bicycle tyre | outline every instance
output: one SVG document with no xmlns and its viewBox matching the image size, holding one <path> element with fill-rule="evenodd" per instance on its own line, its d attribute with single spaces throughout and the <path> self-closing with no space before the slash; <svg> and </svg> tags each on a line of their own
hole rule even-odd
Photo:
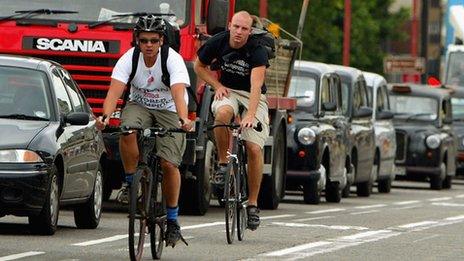
<svg viewBox="0 0 464 261">
<path fill-rule="evenodd" d="M 152 191 L 151 196 L 152 196 L 150 214 L 151 212 L 150 219 L 149 227 L 150 239 L 150 243 L 152 258 L 157 260 L 161 259 L 161 257 L 164 245 L 163 243 L 166 224 L 166 207 L 164 199 L 162 192 L 162 177 L 156 168 L 155 173 L 156 173 Z"/>
<path fill-rule="evenodd" d="M 237 199 L 238 204 L 237 205 L 237 236 L 239 241 L 243 241 L 245 232 L 247 225 L 247 214 L 246 209 L 248 198 L 247 182 L 246 161 L 246 154 L 243 146 L 241 146 L 238 157 L 240 164 L 238 167 L 238 173 L 239 173 L 237 182 L 239 185 L 239 191 Z"/>
<path fill-rule="evenodd" d="M 133 181 L 130 188 L 129 195 L 129 253 L 131 261 L 137 261 L 142 259 L 145 239 L 147 232 L 148 213 L 150 201 L 150 188 L 152 181 L 152 175 L 151 170 L 147 167 L 139 167 L 133 177 Z M 136 240 L 136 235 L 138 232 L 138 240 Z"/>
<path fill-rule="evenodd" d="M 235 160 L 231 160 L 228 165 L 227 170 L 225 177 L 224 198 L 225 219 L 226 231 L 226 236 L 228 244 L 232 244 L 234 240 L 235 232 L 236 221 L 237 209 L 237 203 L 236 199 L 237 191 L 236 176 L 235 174 L 237 169 Z"/>
</svg>

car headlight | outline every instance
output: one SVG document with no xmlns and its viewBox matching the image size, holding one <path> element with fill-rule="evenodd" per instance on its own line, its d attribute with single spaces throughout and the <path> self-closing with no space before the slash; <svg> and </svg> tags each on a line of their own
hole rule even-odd
<svg viewBox="0 0 464 261">
<path fill-rule="evenodd" d="M 427 147 L 431 149 L 435 149 L 439 147 L 440 145 L 441 140 L 440 139 L 437 135 L 431 135 L 426 138 L 426 143 Z"/>
<path fill-rule="evenodd" d="M 312 129 L 308 128 L 305 127 L 305 128 L 300 129 L 297 136 L 300 143 L 304 145 L 309 145 L 313 143 L 315 141 L 316 137 L 315 133 Z"/>
<path fill-rule="evenodd" d="M 26 150 L 15 150 L 11 149 L 13 150 L 0 150 L 0 163 L 38 163 L 43 162 L 42 158 L 36 153 L 32 151 Z"/>
</svg>

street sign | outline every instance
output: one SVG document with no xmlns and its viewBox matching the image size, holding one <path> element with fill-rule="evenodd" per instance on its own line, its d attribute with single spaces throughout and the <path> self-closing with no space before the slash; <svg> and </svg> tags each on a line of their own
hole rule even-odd
<svg viewBox="0 0 464 261">
<path fill-rule="evenodd" d="M 384 73 L 395 73 L 406 74 L 404 73 L 413 74 L 421 74 L 425 73 L 426 69 L 426 65 L 425 60 L 423 57 L 399 56 L 389 56 L 384 59 Z"/>
</svg>

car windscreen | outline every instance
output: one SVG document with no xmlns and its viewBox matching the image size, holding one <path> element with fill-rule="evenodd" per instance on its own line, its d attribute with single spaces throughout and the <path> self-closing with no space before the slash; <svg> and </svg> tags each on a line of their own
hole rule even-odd
<svg viewBox="0 0 464 261">
<path fill-rule="evenodd" d="M 352 83 L 350 78 L 346 77 L 341 77 L 341 81 L 342 97 L 342 110 L 343 114 L 346 114 L 348 112 L 349 100 L 350 91 L 350 87 Z"/>
<path fill-rule="evenodd" d="M 137 12 L 162 13 L 168 13 L 176 15 L 167 19 L 181 26 L 187 21 L 187 1 L 183 0 L 139 0 L 135 1 L 121 0 L 33 0 L 1 0 L 0 17 L 6 17 L 15 14 L 16 11 L 27 11 L 43 9 L 58 10 L 74 11 L 78 13 L 39 14 L 28 17 L 28 19 L 42 19 L 64 21 L 62 20 L 91 22 L 100 21 L 104 21 L 112 18 L 113 15 Z M 113 21 L 119 23 L 134 23 L 138 17 L 128 16 Z"/>
<path fill-rule="evenodd" d="M 310 112 L 314 112 L 315 103 L 316 99 L 316 89 L 318 85 L 317 76 L 312 74 L 300 72 L 294 72 L 290 82 L 290 86 L 288 92 L 288 97 L 293 97 L 297 99 L 297 107 L 303 107 L 305 111 Z"/>
<path fill-rule="evenodd" d="M 464 98 L 452 98 L 451 101 L 452 105 L 452 109 L 453 119 L 454 120 L 464 121 Z"/>
<path fill-rule="evenodd" d="M 47 96 L 48 83 L 46 74 L 40 71 L 29 69 L 1 66 L 0 67 L 0 118 L 6 118 L 32 120 L 49 120 L 51 114 L 49 100 Z"/>
<path fill-rule="evenodd" d="M 449 57 L 446 79 L 446 83 L 451 85 L 455 85 L 459 86 L 464 87 L 464 52 L 460 51 L 456 52 L 451 52 L 449 53 Z"/>
<path fill-rule="evenodd" d="M 438 102 L 436 99 L 428 97 L 409 96 L 401 95 L 390 95 L 390 102 L 391 110 L 394 114 L 395 119 L 408 120 L 429 121 L 433 121 L 437 119 L 438 106 Z"/>
</svg>

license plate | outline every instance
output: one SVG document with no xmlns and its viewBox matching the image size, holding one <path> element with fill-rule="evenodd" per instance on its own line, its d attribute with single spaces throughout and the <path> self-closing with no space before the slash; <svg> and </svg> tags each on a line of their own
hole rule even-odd
<svg viewBox="0 0 464 261">
<path fill-rule="evenodd" d="M 395 174 L 398 175 L 406 175 L 406 171 L 405 167 L 403 167 L 395 166 Z"/>
</svg>

